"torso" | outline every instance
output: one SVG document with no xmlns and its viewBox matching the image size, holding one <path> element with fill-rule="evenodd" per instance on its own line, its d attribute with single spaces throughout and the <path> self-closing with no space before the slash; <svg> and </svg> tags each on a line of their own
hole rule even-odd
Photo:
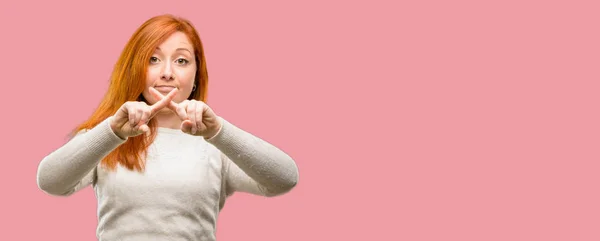
<svg viewBox="0 0 600 241">
<path fill-rule="evenodd" d="M 219 150 L 205 141 L 202 137 L 195 137 L 174 129 L 159 128 L 155 141 L 149 148 L 144 173 L 131 171 L 119 166 L 116 171 L 109 171 L 98 166 L 97 171 L 97 181 L 94 186 L 95 193 L 98 200 L 98 240 L 150 240 L 160 240 L 161 236 L 169 240 L 214 240 L 214 235 L 219 208 L 219 203 L 221 196 L 221 171 L 222 163 Z"/>
</svg>

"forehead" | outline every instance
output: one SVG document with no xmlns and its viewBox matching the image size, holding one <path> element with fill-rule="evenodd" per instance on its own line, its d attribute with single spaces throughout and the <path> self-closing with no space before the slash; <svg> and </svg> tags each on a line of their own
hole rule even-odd
<svg viewBox="0 0 600 241">
<path fill-rule="evenodd" d="M 160 43 L 158 47 L 162 50 L 174 50 L 180 48 L 185 48 L 191 50 L 193 50 L 193 46 L 190 41 L 188 37 L 185 33 L 181 32 L 175 32 L 167 38 L 164 42 Z"/>
</svg>

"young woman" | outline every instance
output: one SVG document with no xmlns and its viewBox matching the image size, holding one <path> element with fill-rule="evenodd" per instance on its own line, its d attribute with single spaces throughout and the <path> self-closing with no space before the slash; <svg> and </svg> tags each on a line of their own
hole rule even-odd
<svg viewBox="0 0 600 241">
<path fill-rule="evenodd" d="M 50 195 L 68 196 L 90 185 L 94 188 L 98 203 L 98 219 L 97 236 L 99 240 L 214 240 L 217 217 L 227 197 L 236 192 L 245 192 L 265 196 L 275 196 L 289 192 L 298 182 L 298 169 L 292 158 L 271 144 L 235 126 L 216 114 L 206 103 L 208 75 L 202 43 L 197 32 L 189 21 L 172 15 L 155 16 L 143 23 L 130 39 L 115 66 L 108 91 L 98 108 L 87 121 L 77 127 L 71 140 L 45 157 L 39 164 L 37 179 L 39 188 Z"/>
</svg>

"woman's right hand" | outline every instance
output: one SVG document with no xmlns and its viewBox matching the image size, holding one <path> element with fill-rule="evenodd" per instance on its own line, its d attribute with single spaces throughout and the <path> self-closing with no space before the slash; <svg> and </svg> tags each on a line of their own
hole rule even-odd
<svg viewBox="0 0 600 241">
<path fill-rule="evenodd" d="M 175 88 L 167 95 L 159 101 L 150 106 L 147 103 L 138 101 L 129 101 L 123 104 L 115 114 L 110 124 L 113 131 L 116 135 L 123 139 L 127 139 L 127 137 L 133 137 L 144 133 L 148 133 L 150 130 L 147 124 L 160 110 L 168 106 L 177 93 L 177 88 Z"/>
</svg>

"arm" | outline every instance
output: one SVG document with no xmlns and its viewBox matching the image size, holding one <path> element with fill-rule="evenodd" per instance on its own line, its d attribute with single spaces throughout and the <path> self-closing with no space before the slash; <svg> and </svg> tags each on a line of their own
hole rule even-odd
<svg viewBox="0 0 600 241">
<path fill-rule="evenodd" d="M 244 131 L 221 118 L 222 126 L 218 133 L 207 141 L 212 144 L 223 153 L 223 168 L 226 168 L 225 173 L 227 192 L 229 195 L 235 191 L 241 191 L 264 196 L 277 196 L 288 192 L 297 185 L 299 175 L 297 165 L 291 157 L 276 147 L 261 139 L 249 133 Z"/>
<path fill-rule="evenodd" d="M 125 141 L 116 135 L 112 130 L 109 123 L 112 117 L 105 120 L 95 127 L 87 131 L 83 131 L 79 133 L 67 143 L 45 157 L 39 164 L 37 174 L 37 183 L 39 188 L 48 194 L 60 196 L 68 196 L 92 183 L 95 177 L 95 168 L 101 160 L 103 158 Z"/>
</svg>

